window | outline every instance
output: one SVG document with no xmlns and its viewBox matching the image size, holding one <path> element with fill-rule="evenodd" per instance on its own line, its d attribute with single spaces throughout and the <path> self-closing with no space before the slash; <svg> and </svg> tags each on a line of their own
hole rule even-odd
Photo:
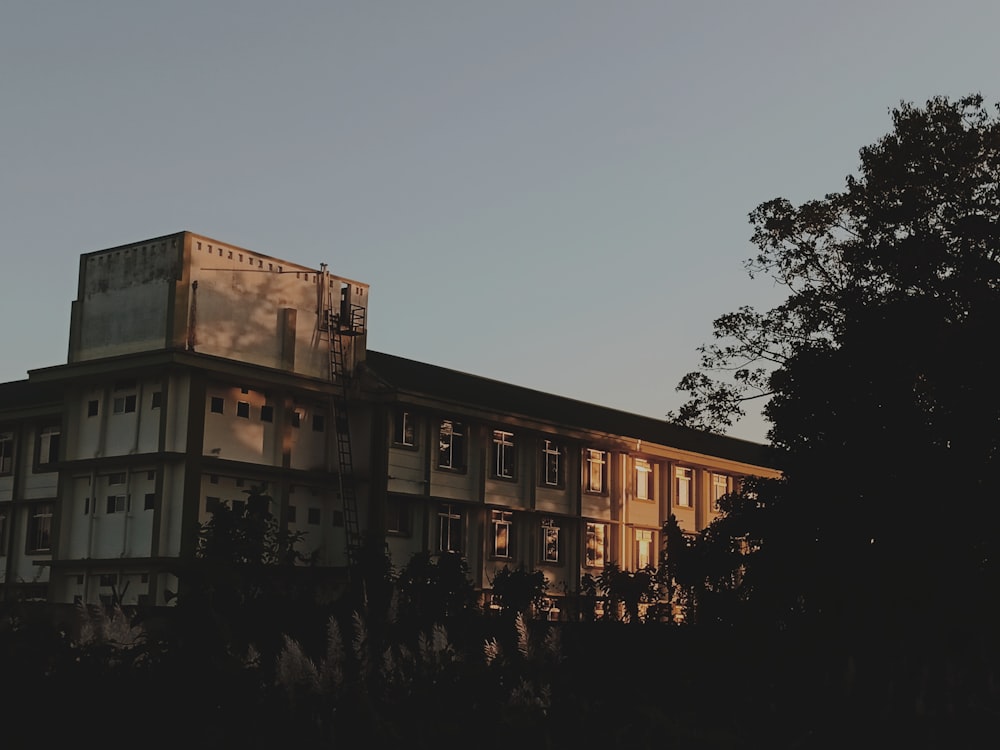
<svg viewBox="0 0 1000 750">
<path fill-rule="evenodd" d="M 410 412 L 402 410 L 397 410 L 394 416 L 393 438 L 393 442 L 398 445 L 409 447 L 415 447 L 415 439 L 414 420 L 413 416 Z"/>
<path fill-rule="evenodd" d="M 101 574 L 99 577 L 99 585 L 102 587 L 111 587 L 117 585 L 117 578 L 116 574 Z"/>
<path fill-rule="evenodd" d="M 0 508 L 0 557 L 5 556 L 6 552 L 7 524 L 6 526 L 7 516 L 7 511 L 6 507 Z"/>
<path fill-rule="evenodd" d="M 301 421 L 303 414 L 301 410 L 296 409 L 291 412 L 291 419 L 292 427 L 297 428 L 301 427 Z"/>
<path fill-rule="evenodd" d="M 99 411 L 99 400 L 89 400 L 87 406 L 87 416 L 92 417 L 97 416 Z"/>
<path fill-rule="evenodd" d="M 129 394 L 131 395 L 120 396 L 116 396 L 113 401 L 113 413 L 118 414 L 136 412 L 136 394 Z"/>
<path fill-rule="evenodd" d="M 262 405 L 260 412 L 260 420 L 263 422 L 273 423 L 274 407 L 270 405 Z"/>
<path fill-rule="evenodd" d="M 675 470 L 676 492 L 676 504 L 680 507 L 692 507 L 692 490 L 693 470 L 689 468 L 677 467 Z"/>
<path fill-rule="evenodd" d="M 155 493 L 146 493 L 144 496 L 144 510 L 153 510 L 155 507 Z"/>
<path fill-rule="evenodd" d="M 156 391 L 151 394 L 151 409 L 157 409 L 161 408 L 162 402 L 162 392 Z"/>
<path fill-rule="evenodd" d="M 28 522 L 27 549 L 28 554 L 34 553 L 47 552 L 51 551 L 51 535 L 54 504 L 49 501 L 44 503 L 37 503 L 32 506 Z"/>
<path fill-rule="evenodd" d="M 509 558 L 512 554 L 512 533 L 513 529 L 512 520 L 512 512 L 496 510 L 492 511 L 493 539 L 492 552 L 493 556 L 501 558 Z"/>
<path fill-rule="evenodd" d="M 388 497 L 386 507 L 386 529 L 388 533 L 399 534 L 410 534 L 410 526 L 409 509 L 404 500 L 398 497 Z"/>
<path fill-rule="evenodd" d="M 726 475 L 713 473 L 712 478 L 712 510 L 717 512 L 720 510 L 719 501 L 724 495 L 728 493 L 728 478 Z"/>
<path fill-rule="evenodd" d="M 297 511 L 296 506 L 292 505 L 288 505 L 287 519 L 288 523 L 295 523 L 296 521 Z"/>
<path fill-rule="evenodd" d="M 307 523 L 310 525 L 320 525 L 321 521 L 321 508 L 309 508 L 307 512 Z"/>
<path fill-rule="evenodd" d="M 460 552 L 462 547 L 462 517 L 460 511 L 453 505 L 443 505 L 439 512 L 439 541 L 438 550 L 444 552 Z"/>
<path fill-rule="evenodd" d="M 600 450 L 588 449 L 586 458 L 587 470 L 586 490 L 590 492 L 599 493 L 603 493 L 605 486 L 605 471 L 606 465 L 605 456 L 605 452 Z"/>
<path fill-rule="evenodd" d="M 604 567 L 606 558 L 606 547 L 607 525 L 602 523 L 586 523 L 586 538 L 585 565 L 589 567 Z"/>
<path fill-rule="evenodd" d="M 558 563 L 560 559 L 559 530 L 554 521 L 550 519 L 546 519 L 542 524 L 542 561 L 548 563 Z"/>
<path fill-rule="evenodd" d="M 59 457 L 61 430 L 60 426 L 47 426 L 42 428 L 39 435 L 38 454 L 38 464 L 43 465 L 57 461 Z"/>
<path fill-rule="evenodd" d="M 237 401 L 236 414 L 237 417 L 242 418 L 249 419 L 250 413 L 250 406 L 249 402 L 243 401 Z"/>
<path fill-rule="evenodd" d="M 221 509 L 222 505 L 220 497 L 206 496 L 206 512 L 211 513 L 217 512 Z"/>
<path fill-rule="evenodd" d="M 652 499 L 651 488 L 651 478 L 652 468 L 648 460 L 636 458 L 635 462 L 636 478 L 636 499 Z"/>
<path fill-rule="evenodd" d="M 649 530 L 636 529 L 635 533 L 636 543 L 636 565 L 637 569 L 641 569 L 649 567 L 653 564 L 653 532 Z"/>
<path fill-rule="evenodd" d="M 316 432 L 323 432 L 325 429 L 325 420 L 324 415 L 320 414 L 314 414 L 312 420 L 312 430 Z"/>
<path fill-rule="evenodd" d="M 106 512 L 109 514 L 123 512 L 126 510 L 127 504 L 127 495 L 109 495 L 107 498 Z"/>
<path fill-rule="evenodd" d="M 562 451 L 561 447 L 549 439 L 543 440 L 542 451 L 543 483 L 548 486 L 558 487 L 562 485 L 561 461 Z"/>
<path fill-rule="evenodd" d="M 512 431 L 493 430 L 494 465 L 493 469 L 495 478 L 514 479 L 515 449 Z"/>
<path fill-rule="evenodd" d="M 12 474 L 13 462 L 14 435 L 12 431 L 4 431 L 0 433 L 0 475 Z"/>
<path fill-rule="evenodd" d="M 113 473 L 108 476 L 108 484 L 110 485 L 125 484 L 126 476 L 124 472 L 118 473 Z"/>
<path fill-rule="evenodd" d="M 224 414 L 224 399 L 220 397 L 216 397 L 212 396 L 210 402 L 210 409 L 211 413 Z"/>
<path fill-rule="evenodd" d="M 458 470 L 464 470 L 466 465 L 465 460 L 465 438 L 466 432 L 464 423 L 449 420 L 442 420 L 439 435 L 439 459 L 438 464 L 439 468 Z"/>
</svg>

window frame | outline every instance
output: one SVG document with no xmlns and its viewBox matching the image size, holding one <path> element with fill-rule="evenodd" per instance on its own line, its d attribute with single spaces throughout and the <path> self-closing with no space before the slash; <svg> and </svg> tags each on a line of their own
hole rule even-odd
<svg viewBox="0 0 1000 750">
<path fill-rule="evenodd" d="M 551 564 L 553 565 L 562 563 L 562 553 L 560 541 L 560 527 L 555 519 L 547 518 L 541 521 L 541 556 L 540 561 L 544 564 Z"/>
<path fill-rule="evenodd" d="M 15 432 L 12 430 L 0 430 L 0 476 L 8 476 L 13 474 L 14 468 L 15 444 Z"/>
<path fill-rule="evenodd" d="M 451 419 L 442 419 L 439 428 L 439 444 L 437 466 L 439 470 L 463 473 L 467 470 L 467 447 L 468 427 L 466 423 Z M 442 460 L 446 450 L 448 458 L 447 463 Z M 447 447 L 445 441 L 447 437 Z"/>
<path fill-rule="evenodd" d="M 586 448 L 586 453 L 585 466 L 586 470 L 585 491 L 591 494 L 599 495 L 603 495 L 607 494 L 607 479 L 608 451 L 594 448 Z M 597 470 L 598 485 L 595 489 L 594 483 L 595 475 L 595 466 Z"/>
<path fill-rule="evenodd" d="M 129 508 L 128 494 L 110 494 L 106 496 L 106 514 L 125 513 Z"/>
<path fill-rule="evenodd" d="M 447 503 L 439 506 L 438 513 L 438 543 L 437 548 L 439 552 L 456 553 L 462 553 L 464 532 L 463 523 L 464 518 L 460 506 L 453 504 Z"/>
<path fill-rule="evenodd" d="M 54 500 L 46 500 L 31 503 L 28 510 L 27 534 L 25 540 L 25 555 L 52 554 L 52 534 L 54 526 L 54 518 L 55 504 Z M 41 540 L 40 533 L 44 533 L 44 538 L 47 544 L 43 545 L 37 544 Z"/>
<path fill-rule="evenodd" d="M 674 480 L 675 490 L 674 499 L 676 507 L 690 509 L 694 507 L 694 471 L 691 467 L 676 466 L 674 472 Z M 686 487 L 683 497 L 686 501 L 682 503 L 682 497 L 681 487 Z"/>
<path fill-rule="evenodd" d="M 491 514 L 492 535 L 491 540 L 491 557 L 508 560 L 513 558 L 514 524 L 512 511 L 497 509 L 492 509 Z"/>
<path fill-rule="evenodd" d="M 540 484 L 544 486 L 557 489 L 564 488 L 565 484 L 564 477 L 564 463 L 563 458 L 565 451 L 563 444 L 547 438 L 542 438 L 540 451 L 541 455 L 541 479 Z"/>
<path fill-rule="evenodd" d="M 587 521 L 585 525 L 584 566 L 590 568 L 604 568 L 608 558 L 608 524 L 603 522 Z"/>
<path fill-rule="evenodd" d="M 50 424 L 39 425 L 36 443 L 35 464 L 39 469 L 59 461 L 59 454 L 61 447 L 61 424 Z"/>
<path fill-rule="evenodd" d="M 729 475 L 712 472 L 711 487 L 711 510 L 714 512 L 720 512 L 719 499 L 729 493 L 730 479 Z M 723 491 L 719 494 L 720 480 L 722 480 L 721 485 Z"/>
<path fill-rule="evenodd" d="M 410 536 L 411 532 L 410 509 L 404 498 L 395 495 L 387 496 L 386 505 L 386 533 L 390 535 L 399 536 Z"/>
<path fill-rule="evenodd" d="M 0 504 L 0 557 L 6 556 L 7 552 L 7 538 L 8 522 L 12 505 L 11 503 Z"/>
<path fill-rule="evenodd" d="M 653 479 L 653 465 L 648 459 L 640 458 L 635 458 L 634 464 L 635 486 L 635 496 L 637 500 L 650 501 L 655 501 Z M 641 487 L 644 492 L 639 492 Z"/>
<path fill-rule="evenodd" d="M 112 397 L 112 415 L 118 415 L 135 412 L 137 407 L 137 394 L 131 393 L 132 394 L 116 395 Z"/>
<path fill-rule="evenodd" d="M 397 408 L 393 414 L 393 431 L 392 438 L 394 447 L 395 446 L 413 450 L 417 449 L 417 429 L 415 415 L 410 411 L 405 409 Z"/>
<path fill-rule="evenodd" d="M 635 564 L 636 570 L 640 570 L 650 567 L 655 566 L 655 549 L 654 545 L 655 539 L 653 530 L 649 529 L 634 529 L 635 559 Z M 641 562 L 645 557 L 645 563 Z"/>
<path fill-rule="evenodd" d="M 516 446 L 515 433 L 509 430 L 493 429 L 491 435 L 493 451 L 493 462 L 491 478 L 506 481 L 516 481 Z"/>
</svg>

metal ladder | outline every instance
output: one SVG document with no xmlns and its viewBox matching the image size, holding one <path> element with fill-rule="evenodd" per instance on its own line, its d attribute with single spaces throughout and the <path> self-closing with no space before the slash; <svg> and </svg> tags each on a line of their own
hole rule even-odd
<svg viewBox="0 0 1000 750">
<path fill-rule="evenodd" d="M 327 307 L 325 314 L 329 348 L 329 368 L 330 380 L 334 387 L 331 400 L 336 440 L 339 492 L 343 510 L 349 573 L 352 577 L 362 542 L 359 519 L 356 484 L 353 472 L 352 451 L 348 412 L 348 383 L 349 373 L 345 363 L 344 336 L 355 336 L 364 329 L 364 309 L 346 303 L 341 307 L 340 300 L 335 298 L 327 276 Z M 347 320 L 341 312 L 346 308 Z"/>
</svg>

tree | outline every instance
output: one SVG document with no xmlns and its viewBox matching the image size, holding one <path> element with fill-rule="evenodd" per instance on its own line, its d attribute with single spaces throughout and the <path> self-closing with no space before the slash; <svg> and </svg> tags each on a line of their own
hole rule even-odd
<svg viewBox="0 0 1000 750">
<path fill-rule="evenodd" d="M 651 568 L 645 568 L 635 571 L 622 570 L 616 563 L 611 562 L 606 564 L 597 580 L 598 587 L 608 598 L 610 607 L 606 616 L 616 617 L 619 603 L 623 606 L 626 620 L 631 623 L 641 623 L 640 604 L 656 602 L 658 598 L 657 572 Z"/>
<path fill-rule="evenodd" d="M 783 480 L 758 483 L 755 494 L 733 509 L 722 544 L 739 534 L 755 537 L 740 583 L 745 599 L 768 600 L 780 618 L 813 617 L 832 625 L 891 631 L 931 622 L 942 600 L 951 612 L 974 618 L 996 610 L 998 548 L 992 538 L 1000 486 L 1000 394 L 994 384 L 991 336 L 1000 318 L 1000 121 L 975 94 L 954 101 L 938 96 L 920 107 L 905 103 L 891 111 L 893 131 L 861 151 L 859 174 L 847 177 L 845 190 L 796 206 L 781 197 L 762 204 L 750 214 L 757 255 L 746 264 L 751 276 L 767 276 L 785 287 L 788 299 L 768 312 L 743 307 L 714 321 L 715 343 L 701 348 L 701 367 L 680 382 L 691 398 L 671 419 L 690 425 L 721 431 L 739 417 L 748 399 L 765 398 L 770 440 L 780 452 Z"/>
<path fill-rule="evenodd" d="M 282 635 L 295 623 L 303 621 L 306 613 L 312 613 L 315 604 L 313 592 L 302 574 L 309 571 L 295 563 L 305 561 L 296 548 L 303 535 L 282 530 L 270 509 L 273 501 L 263 484 L 244 490 L 247 500 L 240 504 L 221 503 L 212 509 L 209 520 L 201 526 L 195 560 L 178 571 L 182 586 L 178 596 L 178 610 L 187 633 L 198 633 L 197 638 L 204 646 L 225 642 L 240 654 L 252 648 L 266 652 L 280 647 Z"/>
<path fill-rule="evenodd" d="M 540 605 L 549 586 L 548 582 L 543 572 L 538 570 L 528 571 L 522 564 L 512 570 L 505 564 L 501 569 L 495 571 L 493 579 L 490 581 L 492 589 L 493 601 L 500 606 L 502 612 L 511 616 L 527 613 L 530 607 Z"/>
<path fill-rule="evenodd" d="M 421 629 L 426 629 L 459 615 L 467 614 L 476 609 L 476 595 L 474 585 L 470 577 L 467 561 L 460 553 L 444 552 L 434 555 L 425 551 L 413 555 L 408 563 L 400 572 L 396 582 L 399 593 L 400 619 Z"/>
</svg>

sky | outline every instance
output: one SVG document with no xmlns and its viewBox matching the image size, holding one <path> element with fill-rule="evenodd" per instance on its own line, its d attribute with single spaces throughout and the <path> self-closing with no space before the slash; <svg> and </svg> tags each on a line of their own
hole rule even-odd
<svg viewBox="0 0 1000 750">
<path fill-rule="evenodd" d="M 573 0 L 218 1 L 5 0 L 0 7 L 0 382 L 25 378 L 28 370 L 64 363 L 80 254 L 184 230 L 369 283 L 369 348 L 656 418 L 684 402 L 676 382 L 698 364 L 697 346 L 711 340 L 713 319 L 746 303 L 766 308 L 782 301 L 782 289 L 746 275 L 743 262 L 754 253 L 747 213 L 778 195 L 797 203 L 837 191 L 857 168 L 858 150 L 890 130 L 889 110 L 901 102 L 978 92 L 994 103 L 1000 63 L 1000 3 L 958 0 L 656 2 Z M 763 442 L 768 425 L 753 412 L 728 434 Z"/>
</svg>

